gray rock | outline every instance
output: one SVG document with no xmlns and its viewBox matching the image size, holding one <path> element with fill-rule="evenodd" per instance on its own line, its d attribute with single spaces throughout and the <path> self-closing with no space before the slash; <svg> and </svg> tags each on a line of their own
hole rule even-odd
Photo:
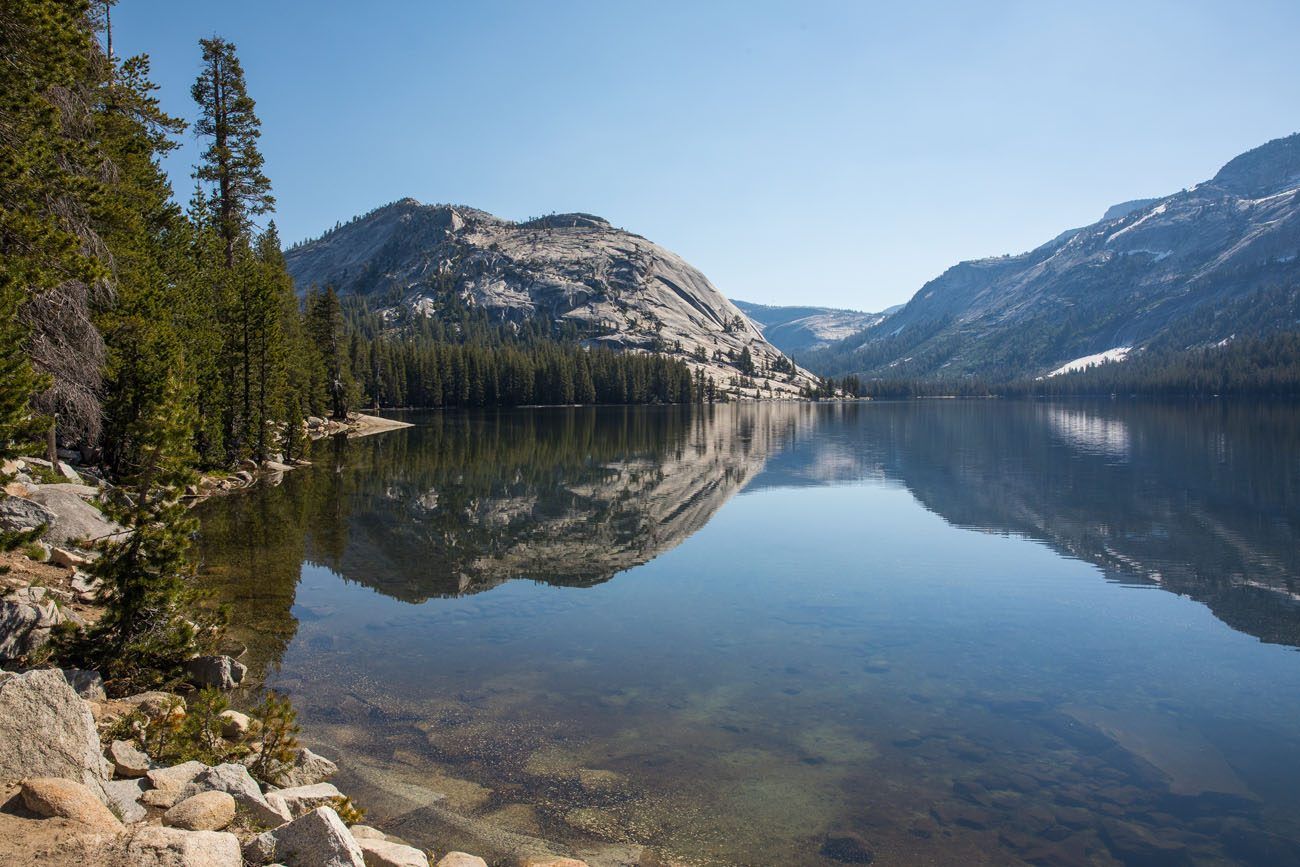
<svg viewBox="0 0 1300 867">
<path fill-rule="evenodd" d="M 302 748 L 296 753 L 293 763 L 278 774 L 275 781 L 279 785 L 286 788 L 309 786 L 327 781 L 338 771 L 338 767 L 334 762 L 315 753 L 306 748 Z"/>
<path fill-rule="evenodd" d="M 69 684 L 81 698 L 92 701 L 105 701 L 107 697 L 103 685 L 102 677 L 98 671 L 75 669 L 63 669 L 62 673 Z"/>
<path fill-rule="evenodd" d="M 208 831 L 188 831 L 164 826 L 142 825 L 134 830 L 123 846 L 121 863 L 141 867 L 243 867 L 238 838 L 232 833 Z"/>
<path fill-rule="evenodd" d="M 39 503 L 27 498 L 6 496 L 0 499 L 0 531 L 11 533 L 26 532 L 53 525 L 56 517 L 52 511 Z"/>
<path fill-rule="evenodd" d="M 163 808 L 169 808 L 179 800 L 181 794 L 198 774 L 208 769 L 208 766 L 200 762 L 191 760 L 176 766 L 150 770 L 145 774 L 153 788 L 145 793 L 145 802 L 152 806 Z"/>
<path fill-rule="evenodd" d="M 265 863 L 273 858 L 289 864 L 316 867 L 366 867 L 361 849 L 335 811 L 328 807 L 320 807 L 285 825 L 256 838 L 245 847 L 244 857 L 256 864 Z"/>
<path fill-rule="evenodd" d="M 371 826 L 360 824 L 351 825 L 349 829 L 355 839 L 359 840 L 364 839 L 369 839 L 386 840 L 387 836 L 381 831 Z"/>
<path fill-rule="evenodd" d="M 312 785 L 288 788 L 278 790 L 274 793 L 285 802 L 292 816 L 298 817 L 316 808 L 330 805 L 337 799 L 341 798 L 342 794 L 334 785 L 327 783 L 320 783 Z"/>
<path fill-rule="evenodd" d="M 16 660 L 26 658 L 48 643 L 54 627 L 65 621 L 65 615 L 60 611 L 52 598 L 48 598 L 43 588 L 28 587 L 15 591 L 0 601 L 0 660 Z"/>
<path fill-rule="evenodd" d="M 149 756 L 139 749 L 131 741 L 115 740 L 108 746 L 107 757 L 113 766 L 115 775 L 122 778 L 136 778 L 143 777 L 151 770 L 153 766 Z"/>
<path fill-rule="evenodd" d="M 99 739 L 89 707 L 75 692 L 58 669 L 32 671 L 0 678 L 0 781 L 15 781 L 31 777 L 61 777 L 81 783 L 102 799 L 104 795 L 103 783 L 107 780 L 106 764 L 101 756 Z"/>
<path fill-rule="evenodd" d="M 292 818 L 293 816 L 286 801 L 279 795 L 277 791 L 270 791 L 265 793 L 266 800 L 276 812 L 284 816 L 287 820 Z"/>
<path fill-rule="evenodd" d="M 74 569 L 88 565 L 92 562 L 92 558 L 60 547 L 52 547 L 49 561 L 57 566 Z"/>
<path fill-rule="evenodd" d="M 139 822 L 147 817 L 147 811 L 141 802 L 145 781 L 141 779 L 130 779 L 128 780 L 110 780 L 103 784 L 108 806 L 125 823 Z"/>
<path fill-rule="evenodd" d="M 103 584 L 102 580 L 97 577 L 93 576 L 81 571 L 76 571 L 70 580 L 70 587 L 80 596 L 92 596 L 98 593 Z"/>
<path fill-rule="evenodd" d="M 246 666 L 228 656 L 218 656 L 209 655 L 193 657 L 185 665 L 187 677 L 191 684 L 200 688 L 213 687 L 224 690 L 233 689 L 241 683 L 247 671 Z"/>
<path fill-rule="evenodd" d="M 45 507 L 55 515 L 53 523 L 42 536 L 53 545 L 64 547 L 86 547 L 88 543 L 116 536 L 124 532 L 124 528 L 108 518 L 74 491 L 62 490 L 72 486 L 60 485 L 43 485 L 30 494 L 29 499 Z"/>
<path fill-rule="evenodd" d="M 370 838 L 361 838 L 356 841 L 362 853 L 366 867 L 429 867 L 428 857 L 422 852 L 411 846 Z M 481 867 L 486 867 L 486 863 L 480 862 Z"/>
<path fill-rule="evenodd" d="M 238 807 L 247 812 L 254 821 L 260 824 L 273 827 L 289 820 L 291 816 L 287 815 L 267 801 L 256 781 L 249 774 L 247 768 L 239 764 L 228 763 L 213 767 L 207 767 L 197 773 L 181 791 L 177 801 L 205 791 L 222 791 L 232 795 Z"/>
<path fill-rule="evenodd" d="M 276 839 L 273 831 L 266 831 L 247 840 L 242 847 L 242 856 L 245 863 L 252 865 L 267 865 L 276 858 Z"/>
</svg>

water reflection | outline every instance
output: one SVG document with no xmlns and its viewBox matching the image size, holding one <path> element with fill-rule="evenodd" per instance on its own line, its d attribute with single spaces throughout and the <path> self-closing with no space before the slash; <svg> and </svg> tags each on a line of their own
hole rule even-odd
<svg viewBox="0 0 1300 867">
<path fill-rule="evenodd" d="M 1300 808 L 1293 783 L 1300 761 L 1300 666 L 1293 654 L 1245 641 L 1206 615 L 1265 642 L 1300 647 L 1300 414 L 1288 405 L 927 402 L 889 404 L 554 410 L 418 416 L 418 428 L 317 450 L 315 468 L 288 475 L 283 485 L 203 506 L 205 575 L 233 607 L 254 668 L 296 694 L 310 735 L 347 758 L 348 783 L 382 819 L 428 845 L 510 849 L 489 827 L 587 852 L 593 865 L 669 856 L 693 863 L 861 863 L 869 850 L 883 863 L 1286 863 L 1300 859 Z"/>
</svg>

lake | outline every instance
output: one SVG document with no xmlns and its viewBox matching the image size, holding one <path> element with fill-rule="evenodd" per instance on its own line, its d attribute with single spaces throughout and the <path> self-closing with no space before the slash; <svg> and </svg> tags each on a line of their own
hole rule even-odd
<svg viewBox="0 0 1300 867">
<path fill-rule="evenodd" d="M 538 837 L 599 864 L 1300 864 L 1300 411 L 1293 404 L 922 401 L 407 413 L 414 427 L 371 438 L 317 442 L 312 467 L 287 474 L 282 482 L 201 505 L 203 580 L 231 610 L 233 635 L 254 675 L 295 699 L 306 742 L 341 763 L 340 785 L 385 829 L 436 850 L 511 851 Z"/>
</svg>

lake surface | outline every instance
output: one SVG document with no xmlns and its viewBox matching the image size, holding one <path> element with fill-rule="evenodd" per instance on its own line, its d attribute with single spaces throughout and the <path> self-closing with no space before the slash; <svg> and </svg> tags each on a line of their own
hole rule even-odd
<svg viewBox="0 0 1300 867">
<path fill-rule="evenodd" d="M 1300 864 L 1300 410 L 1286 405 L 937 401 L 904 403 L 731 405 L 700 408 L 590 408 L 406 415 L 417 427 L 367 439 L 317 443 L 313 467 L 288 474 L 282 483 L 202 505 L 204 578 L 231 607 L 235 634 L 254 673 L 295 698 L 307 742 L 341 761 L 340 783 L 378 824 L 424 846 L 508 852 L 546 839 L 597 864 L 1226 864 Z"/>
</svg>

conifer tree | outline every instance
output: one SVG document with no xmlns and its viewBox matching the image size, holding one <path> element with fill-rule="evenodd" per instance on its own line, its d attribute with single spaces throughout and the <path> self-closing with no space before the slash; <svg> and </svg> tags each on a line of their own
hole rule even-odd
<svg viewBox="0 0 1300 867">
<path fill-rule="evenodd" d="M 94 252 L 100 245 L 91 225 L 88 208 L 100 191 L 90 117 L 91 95 L 103 64 L 90 31 L 86 3 L 0 0 L 0 197 L 0 308 L 5 352 L 21 344 L 46 388 L 36 398 L 42 411 L 59 413 L 61 426 L 73 436 L 94 438 L 100 429 L 98 394 L 102 343 L 90 320 L 92 307 L 103 298 L 107 271 Z M 9 384 L 17 395 L 34 383 L 23 374 Z M 23 366 L 10 360 L 7 365 L 18 371 Z M 15 312 L 23 327 L 12 325 Z"/>
<path fill-rule="evenodd" d="M 133 531 L 123 539 L 108 541 L 91 571 L 103 581 L 104 616 L 93 626 L 66 641 L 65 658 L 99 670 L 116 693 L 127 693 L 169 684 L 179 680 L 184 662 L 195 652 L 197 635 L 182 606 L 193 569 L 188 555 L 194 523 L 180 497 L 192 479 L 190 442 L 193 402 L 183 366 L 178 364 L 159 382 L 160 398 L 141 428 L 140 463 L 126 476 L 107 507 L 110 514 Z"/>
<path fill-rule="evenodd" d="M 331 415 L 337 419 L 346 418 L 349 407 L 348 399 L 352 389 L 348 352 L 350 347 L 345 333 L 341 307 L 337 294 L 331 285 L 322 290 L 317 290 L 309 297 L 308 320 L 308 330 L 321 359 Z"/>
<path fill-rule="evenodd" d="M 200 40 L 204 67 L 190 91 L 199 108 L 199 117 L 195 125 L 196 133 L 211 139 L 194 176 L 214 186 L 210 202 L 213 223 L 223 242 L 225 264 L 228 269 L 234 267 L 237 243 L 246 236 L 253 217 L 267 212 L 275 206 L 269 180 L 263 172 L 264 159 L 257 146 L 261 124 L 255 113 L 255 102 L 247 93 L 244 73 L 234 44 L 219 37 Z"/>
</svg>

